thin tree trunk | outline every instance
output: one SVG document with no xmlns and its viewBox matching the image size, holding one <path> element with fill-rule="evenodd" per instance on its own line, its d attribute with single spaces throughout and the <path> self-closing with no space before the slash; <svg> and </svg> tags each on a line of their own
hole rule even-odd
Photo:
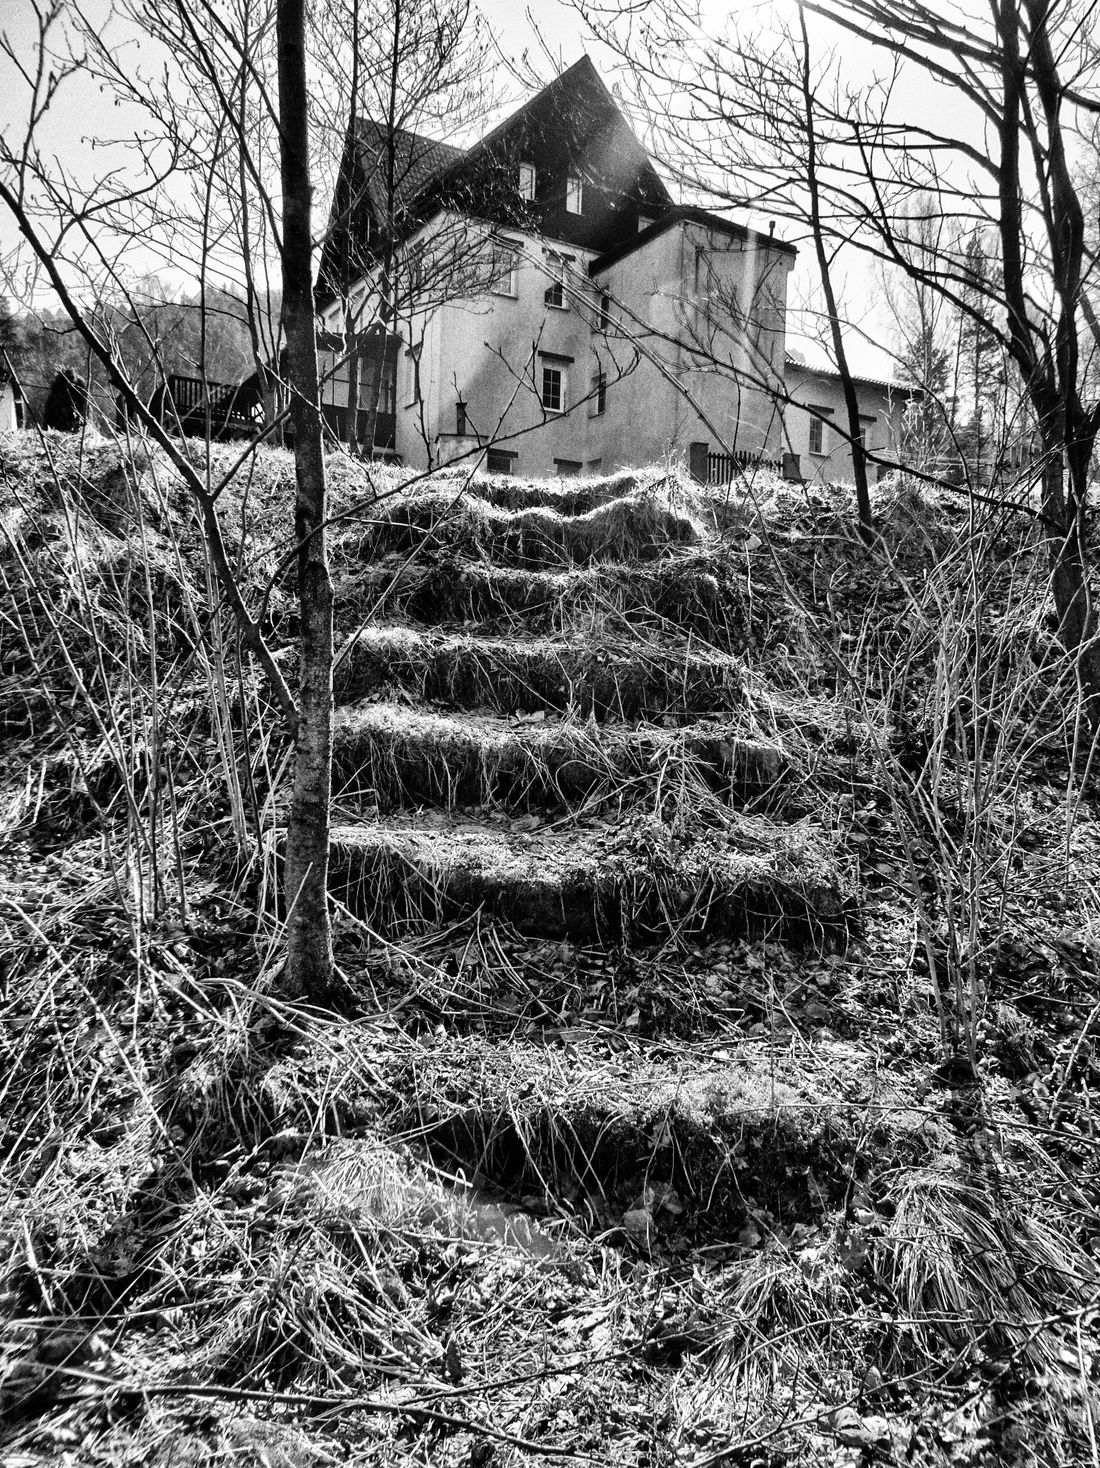
<svg viewBox="0 0 1100 1468">
<path fill-rule="evenodd" d="M 1058 636 L 1063 646 L 1075 659 L 1085 718 L 1094 734 L 1100 731 L 1100 648 L 1096 615 L 1089 582 L 1087 552 L 1084 541 L 1082 517 L 1077 508 L 1074 494 L 1066 504 L 1062 450 L 1064 433 L 1058 433 L 1050 444 L 1044 444 L 1044 462 L 1042 474 L 1042 503 L 1052 570 L 1052 589 L 1058 621 Z"/>
<path fill-rule="evenodd" d="M 360 326 L 352 298 L 352 251 L 351 246 L 355 215 L 351 180 L 355 178 L 354 158 L 359 146 L 358 137 L 359 53 L 360 46 L 359 33 L 360 12 L 359 0 L 354 0 L 352 18 L 352 55 L 351 62 L 349 135 L 351 139 L 352 156 L 349 179 L 348 216 L 345 233 L 344 287 L 347 294 L 345 313 L 345 338 L 347 350 L 348 383 L 347 404 L 346 439 L 349 453 L 354 456 L 360 449 L 359 423 L 360 359 L 358 336 Z M 368 457 L 372 444 L 367 444 Z"/>
<path fill-rule="evenodd" d="M 332 742 L 333 597 L 325 530 L 326 500 L 312 283 L 311 192 L 309 165 L 303 0 L 278 0 L 277 24 L 283 223 L 282 260 L 284 329 L 286 334 L 297 487 L 295 513 L 300 615 L 300 677 L 293 789 L 286 836 L 285 893 L 288 926 L 287 989 L 291 995 L 323 1000 L 331 990 L 333 961 L 327 890 Z"/>
<path fill-rule="evenodd" d="M 837 367 L 840 376 L 848 425 L 860 534 L 865 543 L 872 544 L 875 538 L 874 520 L 867 479 L 866 458 L 859 419 L 858 398 L 848 363 L 841 324 L 821 222 L 820 193 L 817 171 L 817 144 L 814 120 L 814 102 L 810 69 L 810 51 L 804 11 L 799 11 L 803 45 L 802 86 L 807 142 L 807 183 L 810 197 L 812 233 Z"/>
</svg>

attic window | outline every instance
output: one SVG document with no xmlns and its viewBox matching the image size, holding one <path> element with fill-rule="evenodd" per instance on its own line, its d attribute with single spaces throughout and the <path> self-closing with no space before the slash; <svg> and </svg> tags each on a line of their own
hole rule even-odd
<svg viewBox="0 0 1100 1468">
<path fill-rule="evenodd" d="M 568 174 L 566 182 L 566 209 L 568 213 L 579 215 L 583 213 L 583 183 L 579 174 Z"/>
<path fill-rule="evenodd" d="M 639 214 L 638 219 L 638 229 L 639 233 L 646 229 L 656 221 L 652 217 L 644 214 Z"/>
<path fill-rule="evenodd" d="M 536 179 L 536 171 L 534 165 L 528 162 L 523 162 L 519 164 L 517 190 L 520 199 L 524 201 L 533 201 L 535 197 Z"/>
</svg>

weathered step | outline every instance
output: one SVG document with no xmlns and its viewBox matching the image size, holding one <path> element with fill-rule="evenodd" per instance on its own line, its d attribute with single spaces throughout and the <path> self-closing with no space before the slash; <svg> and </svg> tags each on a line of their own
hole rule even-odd
<svg viewBox="0 0 1100 1468">
<path fill-rule="evenodd" d="M 651 726 L 634 727 L 565 718 L 520 722 L 486 714 L 444 715 L 393 703 L 366 703 L 337 710 L 334 747 L 334 795 L 389 810 L 408 805 L 491 805 L 510 810 L 587 801 L 632 800 L 659 782 L 667 789 L 717 793 L 741 803 L 776 793 L 790 770 L 786 754 L 776 743 L 745 736 L 742 729 L 723 721 L 669 729 Z"/>
<path fill-rule="evenodd" d="M 539 569 L 611 561 L 656 559 L 675 546 L 701 544 L 708 531 L 686 494 L 667 485 L 638 489 L 575 514 L 546 503 L 533 503 L 524 508 L 508 509 L 494 504 L 469 489 L 431 484 L 382 505 L 361 535 L 360 554 L 371 559 L 392 552 L 407 553 L 423 547 L 459 547 L 465 552 L 520 568 Z"/>
<path fill-rule="evenodd" d="M 729 831 L 690 841 L 677 840 L 655 822 L 632 828 L 526 830 L 435 815 L 333 828 L 331 847 L 331 885 L 335 894 L 379 930 L 419 932 L 479 909 L 507 921 L 521 932 L 583 939 L 593 936 L 649 943 L 676 937 L 767 932 L 786 940 L 824 947 L 845 945 L 855 917 L 854 903 L 824 840 L 803 826 L 785 827 L 743 816 L 731 821 Z"/>
<path fill-rule="evenodd" d="M 606 639 L 466 636 L 385 625 L 362 628 L 340 654 L 334 678 L 337 703 L 398 689 L 417 697 L 469 708 L 486 708 L 509 713 L 555 709 L 586 717 L 629 719 L 670 717 L 682 723 L 699 716 L 727 714 L 744 700 L 743 668 L 739 660 L 728 654 L 671 641 L 641 643 L 635 638 Z"/>
<path fill-rule="evenodd" d="M 674 477 L 663 475 L 640 475 L 627 471 L 608 477 L 598 477 L 527 481 L 511 476 L 476 476 L 470 483 L 470 491 L 492 506 L 509 511 L 546 507 L 568 516 L 582 515 L 613 501 L 624 499 L 641 491 L 684 498 L 695 497 L 690 489 Z"/>
<path fill-rule="evenodd" d="M 752 579 L 747 575 L 743 551 L 718 546 L 684 551 L 655 563 L 607 563 L 556 571 L 534 571 L 495 566 L 479 560 L 429 554 L 407 565 L 402 558 L 367 566 L 339 583 L 337 621 L 345 628 L 378 616 L 407 617 L 429 625 L 453 623 L 509 624 L 521 617 L 528 632 L 566 633 L 595 625 L 669 626 L 729 652 L 777 641 L 791 646 L 800 636 L 785 613 L 783 626 L 771 635 L 783 598 L 769 587 L 768 567 L 755 568 Z"/>
<path fill-rule="evenodd" d="M 396 1132 L 423 1136 L 440 1158 L 518 1194 L 545 1190 L 560 1199 L 585 1201 L 596 1230 L 618 1223 L 625 1210 L 646 1208 L 652 1220 L 634 1218 L 659 1240 L 661 1229 L 710 1228 L 733 1223 L 729 1242 L 752 1209 L 764 1210 L 785 1228 L 816 1219 L 836 1207 L 888 1157 L 893 1167 L 924 1157 L 936 1138 L 918 1096 L 919 1073 L 900 1077 L 883 1071 L 877 1050 L 840 1040 L 803 1043 L 796 1052 L 751 1041 L 724 1046 L 719 1055 L 658 1059 L 635 1047 L 615 1052 L 597 1035 L 559 1048 L 538 1043 L 500 1042 L 466 1033 L 424 1045 L 398 1043 L 390 1079 L 394 1100 L 387 1124 Z"/>
</svg>

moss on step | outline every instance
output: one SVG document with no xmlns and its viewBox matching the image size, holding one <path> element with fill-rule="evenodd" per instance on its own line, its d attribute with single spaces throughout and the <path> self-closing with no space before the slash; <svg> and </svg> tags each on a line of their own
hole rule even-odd
<svg viewBox="0 0 1100 1468">
<path fill-rule="evenodd" d="M 825 843 L 804 827 L 786 828 L 742 817 L 723 838 L 678 843 L 661 827 L 533 834 L 437 817 L 433 823 L 409 819 L 368 826 L 336 827 L 332 834 L 331 881 L 335 894 L 379 930 L 416 932 L 477 909 L 506 919 L 522 932 L 583 938 L 591 936 L 649 942 L 711 934 L 768 932 L 822 948 L 846 943 L 856 912 Z"/>
<path fill-rule="evenodd" d="M 409 804 L 490 805 L 519 810 L 539 805 L 631 798 L 653 788 L 717 793 L 739 803 L 770 796 L 772 804 L 789 773 L 789 757 L 777 744 L 747 737 L 728 723 L 697 724 L 678 729 L 605 725 L 569 719 L 520 724 L 489 715 L 446 716 L 389 703 L 368 703 L 338 710 L 335 729 L 334 791 L 338 799 L 358 801 L 390 809 Z"/>
<path fill-rule="evenodd" d="M 467 708 L 487 708 L 506 713 L 554 709 L 603 718 L 671 717 L 682 723 L 700 715 L 727 713 L 741 705 L 745 691 L 741 663 L 730 655 L 664 642 L 645 647 L 632 640 L 497 638 L 427 633 L 404 627 L 366 627 L 352 639 L 338 661 L 335 679 L 336 701 L 346 703 L 364 695 L 393 689 Z"/>
</svg>

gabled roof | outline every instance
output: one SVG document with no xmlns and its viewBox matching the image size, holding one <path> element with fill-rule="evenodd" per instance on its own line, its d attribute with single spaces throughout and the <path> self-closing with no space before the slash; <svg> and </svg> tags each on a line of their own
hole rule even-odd
<svg viewBox="0 0 1100 1468">
<path fill-rule="evenodd" d="M 585 55 L 467 150 L 404 130 L 390 131 L 383 125 L 363 119 L 347 139 L 324 246 L 316 296 L 319 309 L 333 299 L 342 281 L 368 269 L 379 230 L 392 226 L 403 237 L 441 209 L 450 208 L 510 227 L 524 228 L 601 252 L 636 234 L 638 214 L 664 214 L 673 201 L 621 109 Z M 521 201 L 516 190 L 516 166 L 524 160 L 537 164 L 538 184 L 534 201 Z M 567 208 L 567 175 L 579 168 L 585 178 L 586 208 L 580 215 Z M 393 199 L 389 199 L 391 155 Z"/>
<path fill-rule="evenodd" d="M 392 133 L 394 209 L 400 212 L 410 205 L 428 184 L 466 156 L 466 150 L 447 143 L 431 139 L 404 129 L 395 129 Z M 357 123 L 356 162 L 367 198 L 377 218 L 384 218 L 387 212 L 389 187 L 388 172 L 391 131 L 383 125 L 362 117 Z"/>
</svg>

